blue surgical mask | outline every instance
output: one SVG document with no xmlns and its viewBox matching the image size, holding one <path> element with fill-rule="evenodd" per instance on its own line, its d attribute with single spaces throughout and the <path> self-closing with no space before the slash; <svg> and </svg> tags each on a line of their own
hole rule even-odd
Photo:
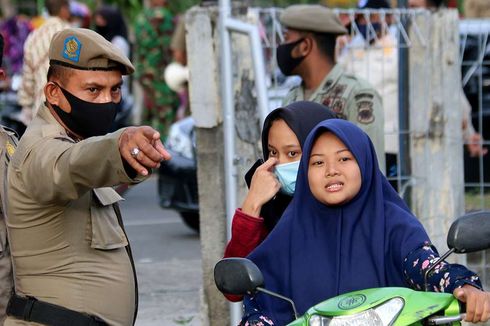
<svg viewBox="0 0 490 326">
<path fill-rule="evenodd" d="M 298 159 L 298 161 L 276 165 L 274 171 L 277 178 L 281 185 L 281 192 L 291 196 L 294 194 L 296 181 L 300 162 Z"/>
</svg>

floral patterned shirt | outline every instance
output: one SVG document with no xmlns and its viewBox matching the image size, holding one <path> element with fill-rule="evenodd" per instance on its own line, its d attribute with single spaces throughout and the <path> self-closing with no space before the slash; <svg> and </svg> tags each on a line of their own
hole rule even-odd
<svg viewBox="0 0 490 326">
<path fill-rule="evenodd" d="M 482 289 L 481 281 L 477 275 L 462 265 L 456 264 L 451 264 L 444 261 L 433 269 L 428 276 L 427 281 L 429 290 L 433 292 L 439 292 L 452 293 L 457 288 L 465 284 L 469 284 L 478 288 Z M 425 243 L 424 245 L 414 250 L 404 259 L 403 268 L 404 276 L 408 287 L 417 290 L 424 290 L 424 276 L 426 269 L 439 258 L 437 251 L 430 243 Z M 244 315 L 239 326 L 268 326 L 275 325 L 271 319 L 263 315 L 258 304 L 251 297 L 251 300 L 244 301 Z"/>
<path fill-rule="evenodd" d="M 463 265 L 455 264 L 450 264 L 444 261 L 435 267 L 428 277 L 428 286 L 430 291 L 435 292 L 442 292 L 451 293 L 457 288 L 467 284 L 472 285 L 480 289 L 482 288 L 480 280 L 478 276 Z M 404 260 L 404 273 L 407 284 L 412 288 L 416 290 L 424 290 L 424 275 L 427 268 L 433 264 L 439 257 L 437 251 L 430 243 L 426 243 L 425 245 L 411 252 Z"/>
</svg>

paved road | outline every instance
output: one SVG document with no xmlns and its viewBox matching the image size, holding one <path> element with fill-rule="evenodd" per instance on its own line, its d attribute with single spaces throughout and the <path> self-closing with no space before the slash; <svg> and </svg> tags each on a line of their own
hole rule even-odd
<svg viewBox="0 0 490 326">
<path fill-rule="evenodd" d="M 121 204 L 121 208 L 129 239 L 131 243 L 137 271 L 139 286 L 139 311 L 136 326 L 201 325 L 200 319 L 200 293 L 202 286 L 202 279 L 199 237 L 196 233 L 183 224 L 178 216 L 174 211 L 161 209 L 158 205 L 156 175 L 145 182 L 129 189 L 124 196 L 126 200 Z"/>
</svg>

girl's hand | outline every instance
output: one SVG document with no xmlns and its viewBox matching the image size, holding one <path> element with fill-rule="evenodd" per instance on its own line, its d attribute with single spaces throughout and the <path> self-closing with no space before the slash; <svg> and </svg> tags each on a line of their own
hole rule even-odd
<svg viewBox="0 0 490 326">
<path fill-rule="evenodd" d="M 242 212 L 248 215 L 257 217 L 260 215 L 260 211 L 263 205 L 274 197 L 280 189 L 280 184 L 273 172 L 274 167 L 278 161 L 276 158 L 270 158 L 257 168 L 252 178 L 249 191 L 242 205 Z"/>
<path fill-rule="evenodd" d="M 460 301 L 466 303 L 466 314 L 465 321 L 475 323 L 481 322 L 485 322 L 490 319 L 490 293 L 481 290 L 468 284 L 466 284 L 462 287 L 454 290 L 453 295 Z"/>
</svg>

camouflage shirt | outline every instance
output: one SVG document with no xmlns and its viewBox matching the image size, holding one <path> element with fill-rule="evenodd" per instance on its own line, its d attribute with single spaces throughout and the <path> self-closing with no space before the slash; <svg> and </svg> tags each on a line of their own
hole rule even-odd
<svg viewBox="0 0 490 326">
<path fill-rule="evenodd" d="M 284 100 L 283 106 L 297 101 L 306 100 L 313 101 L 327 106 L 333 110 L 339 118 L 351 121 L 357 125 L 367 133 L 371 139 L 376 150 L 378 161 L 381 171 L 385 171 L 384 142 L 384 116 L 382 102 L 381 98 L 377 91 L 366 81 L 353 75 L 346 73 L 340 65 L 335 65 L 316 90 L 311 95 L 308 99 L 304 99 L 304 88 L 302 84 L 291 89 Z"/>
<path fill-rule="evenodd" d="M 145 84 L 151 80 L 160 81 L 164 81 L 162 72 L 172 59 L 172 53 L 170 47 L 171 40 L 175 26 L 174 22 L 174 18 L 172 14 L 167 8 L 161 7 L 145 9 L 142 14 L 137 17 L 135 27 L 136 45 L 135 43 L 136 66 L 136 77 L 144 80 Z M 147 81 L 144 77 L 148 77 Z"/>
<path fill-rule="evenodd" d="M 142 116 L 142 123 L 152 126 L 159 131 L 164 138 L 167 133 L 170 125 L 175 119 L 175 112 L 178 106 L 178 99 L 177 94 L 170 89 L 164 80 L 163 73 L 166 67 L 172 60 L 172 51 L 170 45 L 175 26 L 175 21 L 171 12 L 166 7 L 153 7 L 145 10 L 137 19 L 135 26 L 135 30 L 136 42 L 135 46 L 136 66 L 136 77 L 140 82 L 144 92 L 144 100 Z"/>
</svg>

